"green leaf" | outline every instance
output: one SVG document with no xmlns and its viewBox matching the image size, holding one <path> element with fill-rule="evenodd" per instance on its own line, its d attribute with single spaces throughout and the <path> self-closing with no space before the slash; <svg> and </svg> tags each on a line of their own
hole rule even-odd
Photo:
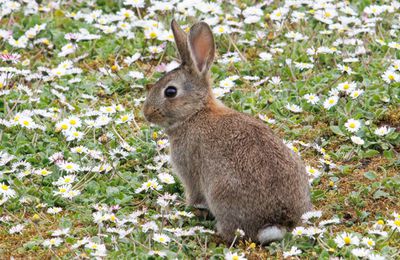
<svg viewBox="0 0 400 260">
<path fill-rule="evenodd" d="M 388 151 L 383 151 L 383 154 L 386 159 L 390 159 L 389 160 L 394 158 L 394 154 L 392 150 L 386 150 Z"/>
<path fill-rule="evenodd" d="M 369 171 L 364 173 L 364 177 L 365 177 L 370 180 L 373 180 L 377 178 L 377 176 L 374 171 Z"/>
<path fill-rule="evenodd" d="M 374 156 L 379 154 L 379 151 L 371 149 L 367 150 L 364 154 L 363 152 L 363 158 L 369 158 L 374 157 Z"/>
<path fill-rule="evenodd" d="M 390 195 L 387 193 L 381 190 L 377 190 L 374 194 L 373 197 L 374 199 L 378 199 L 384 197 L 388 198 Z"/>
<path fill-rule="evenodd" d="M 340 126 L 330 126 L 330 129 L 333 130 L 331 131 L 337 135 L 344 136 L 345 136 L 345 135 L 339 127 Z"/>
</svg>

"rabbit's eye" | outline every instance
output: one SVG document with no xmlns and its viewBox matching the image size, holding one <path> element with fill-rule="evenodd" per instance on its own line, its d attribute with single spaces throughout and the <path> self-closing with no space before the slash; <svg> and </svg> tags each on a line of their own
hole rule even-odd
<svg viewBox="0 0 400 260">
<path fill-rule="evenodd" d="M 165 90 L 164 92 L 165 96 L 165 97 L 170 98 L 172 98 L 176 96 L 177 94 L 177 88 L 173 86 L 168 86 Z"/>
</svg>

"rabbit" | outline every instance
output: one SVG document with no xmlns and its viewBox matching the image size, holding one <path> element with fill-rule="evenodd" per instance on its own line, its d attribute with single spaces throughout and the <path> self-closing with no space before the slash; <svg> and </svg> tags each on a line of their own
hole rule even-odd
<svg viewBox="0 0 400 260">
<path fill-rule="evenodd" d="M 187 205 L 208 210 L 215 216 L 217 232 L 226 243 L 234 242 L 237 229 L 243 230 L 245 234 L 244 238 L 258 243 L 265 244 L 282 239 L 286 233 L 298 224 L 301 219 L 302 214 L 312 209 L 310 198 L 309 183 L 305 168 L 300 158 L 282 142 L 265 123 L 246 114 L 238 112 L 227 107 L 213 96 L 209 71 L 215 56 L 215 45 L 212 31 L 206 22 L 198 22 L 192 26 L 188 35 L 181 29 L 177 22 L 173 19 L 171 26 L 181 61 L 180 66 L 169 72 L 153 85 L 148 86 L 146 98 L 143 107 L 143 113 L 146 120 L 164 128 L 170 142 L 171 162 L 174 170 L 183 184 Z"/>
</svg>

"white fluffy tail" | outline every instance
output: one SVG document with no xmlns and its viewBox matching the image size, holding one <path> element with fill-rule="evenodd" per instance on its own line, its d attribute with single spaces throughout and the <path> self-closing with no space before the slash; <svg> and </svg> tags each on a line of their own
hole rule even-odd
<svg viewBox="0 0 400 260">
<path fill-rule="evenodd" d="M 286 233 L 286 228 L 281 226 L 269 226 L 265 228 L 260 230 L 258 233 L 257 237 L 260 243 L 263 244 L 267 244 L 273 241 L 275 241 L 283 239 L 283 238 Z"/>
</svg>

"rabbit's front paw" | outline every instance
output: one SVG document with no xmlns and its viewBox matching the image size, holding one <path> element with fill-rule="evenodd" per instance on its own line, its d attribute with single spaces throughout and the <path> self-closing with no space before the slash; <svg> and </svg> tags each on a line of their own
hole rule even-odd
<svg viewBox="0 0 400 260">
<path fill-rule="evenodd" d="M 203 208 L 195 208 L 193 211 L 193 213 L 195 216 L 204 220 L 214 220 L 215 218 L 211 212 L 207 209 Z"/>
<path fill-rule="evenodd" d="M 209 208 L 205 200 L 204 196 L 200 193 L 192 193 L 186 192 L 186 201 L 187 205 L 197 208 L 202 209 L 207 209 Z"/>
</svg>

